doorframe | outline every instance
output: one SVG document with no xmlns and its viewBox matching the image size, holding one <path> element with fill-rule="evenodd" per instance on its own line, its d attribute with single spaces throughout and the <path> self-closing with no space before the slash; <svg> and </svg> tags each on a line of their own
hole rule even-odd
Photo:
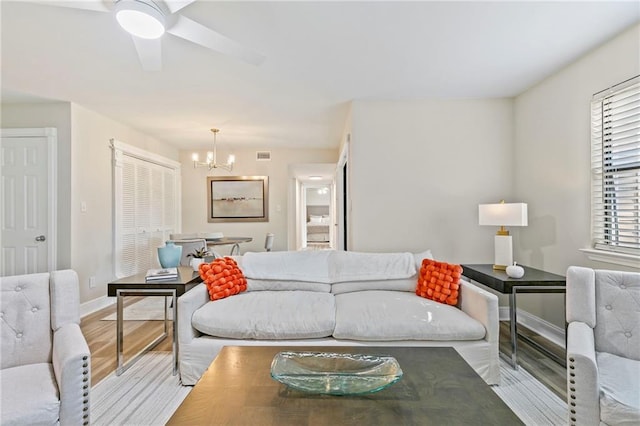
<svg viewBox="0 0 640 426">
<path fill-rule="evenodd" d="M 48 180 L 47 187 L 48 193 L 47 208 L 48 212 L 47 217 L 48 232 L 47 239 L 47 265 L 49 272 L 57 270 L 57 191 L 58 187 L 57 182 L 57 128 L 48 127 L 44 128 L 10 128 L 0 129 L 0 137 L 25 138 L 43 137 L 47 139 L 48 171 Z"/>
<path fill-rule="evenodd" d="M 336 212 L 337 216 L 335 222 L 335 250 L 347 251 L 349 243 L 350 221 L 350 198 L 349 187 L 350 183 L 348 166 L 349 162 L 350 142 L 350 134 L 347 134 L 347 140 L 343 145 L 338 159 L 334 181 L 336 184 L 335 198 Z"/>
</svg>

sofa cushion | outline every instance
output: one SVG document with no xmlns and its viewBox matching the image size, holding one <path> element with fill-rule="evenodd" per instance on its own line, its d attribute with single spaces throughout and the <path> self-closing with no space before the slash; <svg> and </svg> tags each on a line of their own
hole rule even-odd
<svg viewBox="0 0 640 426">
<path fill-rule="evenodd" d="M 640 360 L 640 281 L 637 273 L 629 272 L 602 270 L 595 270 L 595 300 L 599 302 L 596 305 L 596 324 L 594 330 L 595 345 L 596 351 L 614 354 L 636 360 Z"/>
<path fill-rule="evenodd" d="M 640 377 L 640 361 L 633 360 L 608 353 L 600 352 L 596 353 L 601 391 L 600 402 L 601 419 L 604 423 L 612 425 L 633 424 L 640 425 L 640 393 L 639 389 Z"/>
<path fill-rule="evenodd" d="M 313 282 L 330 283 L 329 268 L 328 261 L 331 251 L 327 250 L 315 250 L 311 251 L 291 251 L 259 252 L 261 253 L 248 252 L 243 255 L 242 261 L 240 266 L 243 271 L 246 278 L 268 280 L 308 281 Z"/>
<path fill-rule="evenodd" d="M 328 262 L 330 283 L 395 279 L 403 279 L 412 277 L 417 273 L 414 255 L 410 253 L 371 253 L 344 251 L 330 251 Z"/>
<path fill-rule="evenodd" d="M 246 339 L 295 339 L 318 338 L 332 336 L 335 324 L 335 302 L 333 294 L 307 291 L 262 291 L 242 293 L 233 297 L 207 303 L 193 313 L 192 326 L 202 333 L 216 337 Z"/>
<path fill-rule="evenodd" d="M 1 397 L 0 424 L 5 425 L 53 425 L 58 424 L 60 404 L 58 398 L 58 391 L 55 380 L 52 364 L 46 363 L 29 364 L 0 370 Z"/>
<path fill-rule="evenodd" d="M 303 281 L 277 280 L 247 279 L 247 291 L 290 291 L 297 290 L 328 293 L 331 291 L 331 285 L 326 283 Z"/>
<path fill-rule="evenodd" d="M 2 294 L 0 301 L 0 306 L 2 326 L 0 330 L 0 345 L 2 349 L 2 355 L 0 359 L 0 365 L 3 369 L 25 364 L 34 364 L 51 362 L 52 346 L 51 310 L 50 305 L 50 273 L 39 273 L 25 275 L 2 277 L 0 283 Z"/>
<path fill-rule="evenodd" d="M 358 281 L 352 281 L 336 283 L 331 285 L 331 292 L 335 294 L 369 290 L 389 290 L 414 292 L 416 285 L 416 277 L 410 277 L 412 278 L 380 280 Z"/>
<path fill-rule="evenodd" d="M 412 293 L 396 291 L 363 291 L 336 295 L 336 326 L 333 334 L 335 338 L 342 339 L 378 341 L 413 340 L 479 340 L 485 337 L 485 329 L 482 324 L 454 306 L 446 305 L 422 298 Z"/>
</svg>

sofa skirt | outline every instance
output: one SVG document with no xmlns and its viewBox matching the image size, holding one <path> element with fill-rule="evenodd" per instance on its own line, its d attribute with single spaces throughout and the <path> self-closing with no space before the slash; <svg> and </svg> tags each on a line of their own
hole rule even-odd
<svg viewBox="0 0 640 426">
<path fill-rule="evenodd" d="M 294 340 L 249 340 L 223 339 L 202 335 L 192 340 L 189 344 L 181 344 L 179 350 L 179 368 L 182 385 L 192 386 L 196 383 L 224 346 L 367 346 L 416 347 L 453 347 L 478 374 L 490 385 L 498 385 L 500 381 L 500 370 L 498 357 L 491 354 L 490 344 L 486 340 L 470 341 L 367 341 L 339 340 L 332 338 Z"/>
</svg>

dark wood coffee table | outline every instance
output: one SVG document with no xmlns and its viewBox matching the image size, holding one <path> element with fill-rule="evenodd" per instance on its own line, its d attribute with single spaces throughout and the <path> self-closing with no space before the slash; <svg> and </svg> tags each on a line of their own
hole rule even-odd
<svg viewBox="0 0 640 426">
<path fill-rule="evenodd" d="M 515 425 L 523 423 L 452 347 L 423 348 L 407 347 L 224 347 L 191 392 L 170 419 L 168 425 L 385 425 Z M 298 350 L 379 354 L 391 355 L 397 359 L 404 373 L 402 380 L 388 388 L 376 393 L 354 396 L 333 396 L 309 394 L 289 388 L 270 377 L 270 364 L 275 354 L 284 350 Z"/>
</svg>

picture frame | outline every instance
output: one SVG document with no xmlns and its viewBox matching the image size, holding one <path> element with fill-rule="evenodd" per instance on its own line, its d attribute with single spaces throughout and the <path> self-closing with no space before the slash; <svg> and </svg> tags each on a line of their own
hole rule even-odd
<svg viewBox="0 0 640 426">
<path fill-rule="evenodd" d="M 268 222 L 268 205 L 269 183 L 268 176 L 209 176 L 207 179 L 208 223 L 233 222 Z"/>
</svg>

